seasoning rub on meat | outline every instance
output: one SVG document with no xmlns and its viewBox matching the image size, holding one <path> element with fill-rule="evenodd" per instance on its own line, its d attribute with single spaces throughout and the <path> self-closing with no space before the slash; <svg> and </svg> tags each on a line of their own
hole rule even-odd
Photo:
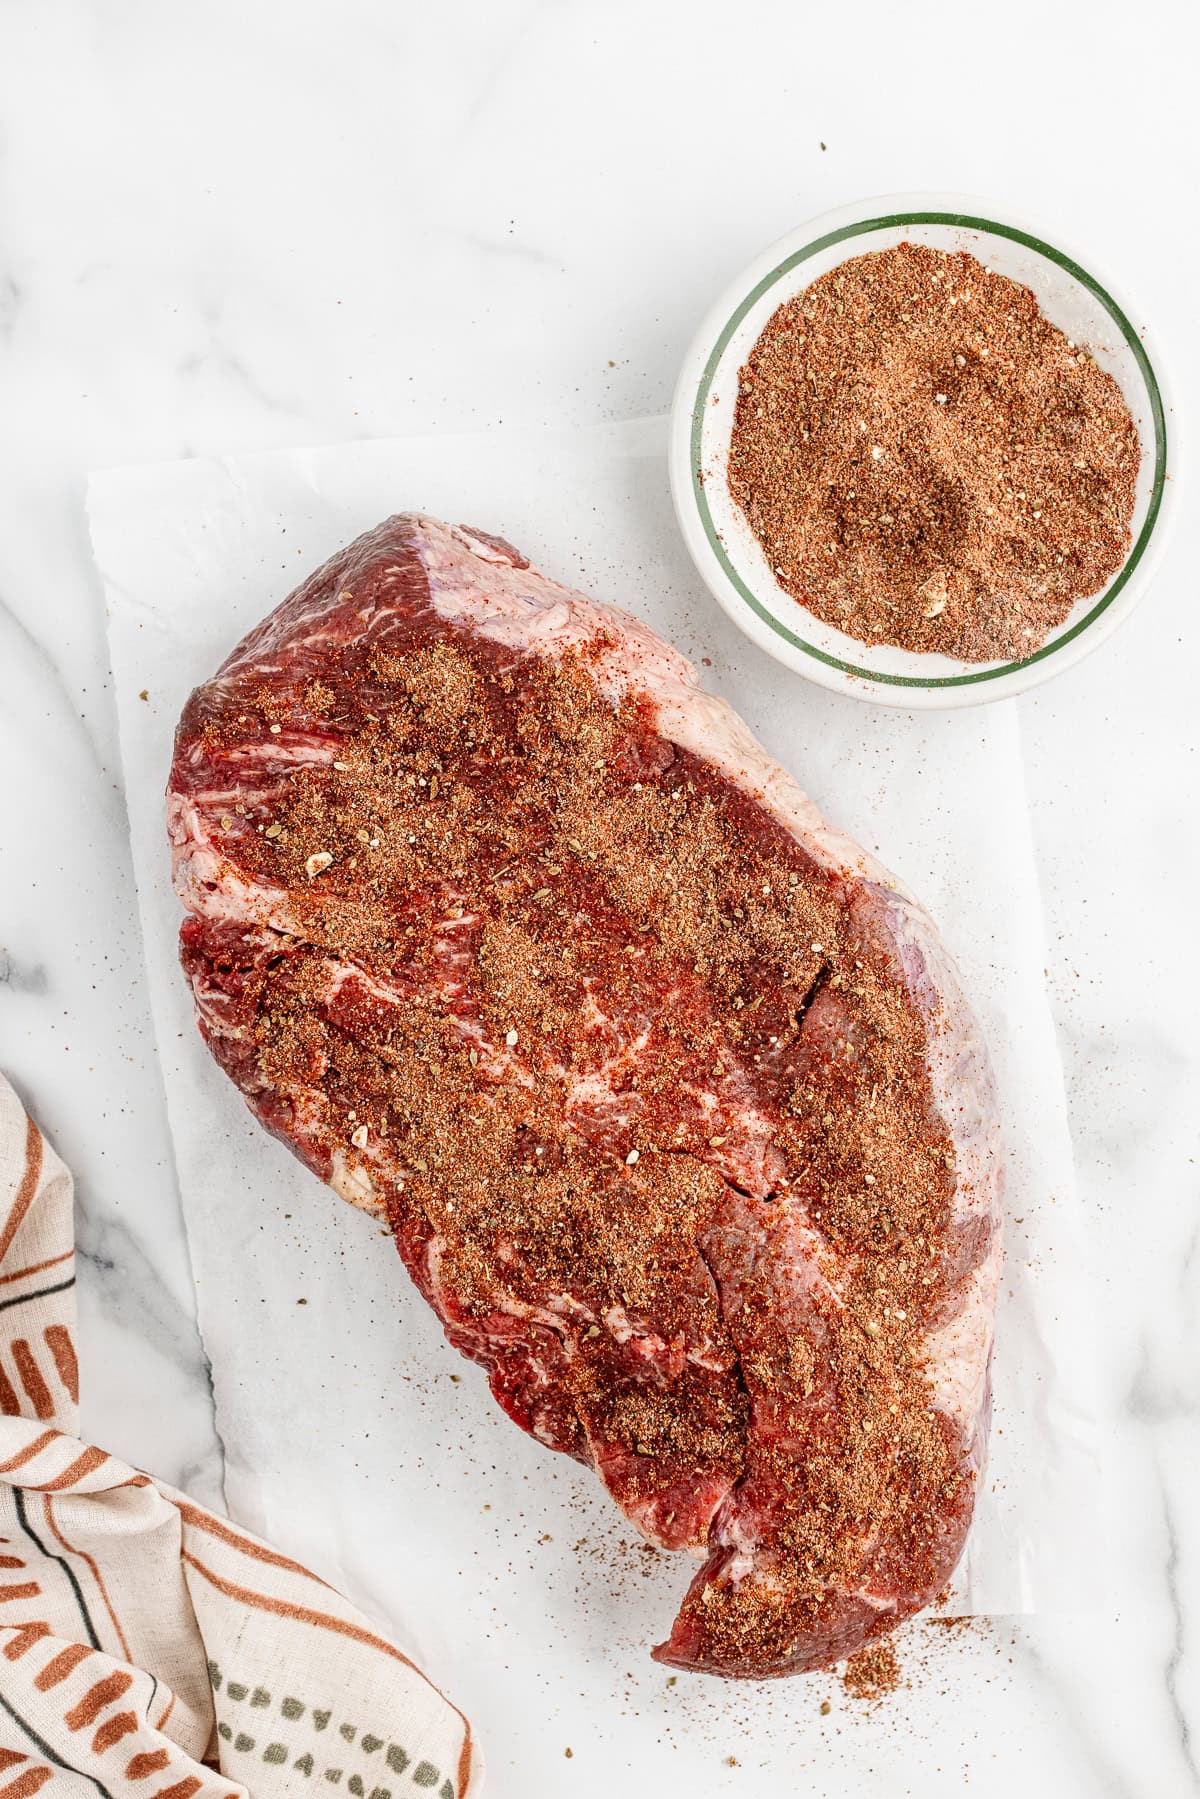
<svg viewBox="0 0 1200 1799">
<path fill-rule="evenodd" d="M 168 803 L 185 968 L 206 1042 L 260 1119 L 341 1195 L 387 1219 L 408 1270 L 458 1348 L 484 1366 L 499 1404 L 542 1442 L 588 1463 L 646 1539 L 700 1560 L 660 1659 L 681 1667 L 755 1679 L 821 1667 L 878 1637 L 940 1592 L 963 1550 L 985 1449 L 993 1304 L 999 1268 L 997 1117 L 988 1059 L 953 968 L 926 914 L 863 852 L 833 830 L 724 704 L 699 690 L 684 659 L 637 620 L 554 583 L 489 534 L 410 515 L 389 520 L 329 561 L 240 644 L 183 711 Z"/>
</svg>

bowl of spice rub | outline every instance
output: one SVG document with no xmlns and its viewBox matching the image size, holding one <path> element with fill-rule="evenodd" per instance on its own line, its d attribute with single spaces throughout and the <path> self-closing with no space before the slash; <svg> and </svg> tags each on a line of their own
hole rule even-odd
<svg viewBox="0 0 1200 1799">
<path fill-rule="evenodd" d="M 826 214 L 773 245 L 741 275 L 710 314 L 686 357 L 674 403 L 670 455 L 673 498 L 686 541 L 703 579 L 738 624 L 766 652 L 817 682 L 888 705 L 954 707 L 1014 695 L 1070 667 L 1110 635 L 1141 598 L 1165 542 L 1176 448 L 1161 366 L 1137 315 L 1070 252 L 962 197 L 893 196 Z"/>
</svg>

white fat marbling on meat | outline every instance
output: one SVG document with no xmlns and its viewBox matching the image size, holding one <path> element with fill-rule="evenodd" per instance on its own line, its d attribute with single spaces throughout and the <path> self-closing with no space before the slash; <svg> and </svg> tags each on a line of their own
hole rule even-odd
<svg viewBox="0 0 1200 1799">
<path fill-rule="evenodd" d="M 172 851 L 173 884 L 188 911 L 217 923 L 253 923 L 292 933 L 300 929 L 286 890 L 263 880 L 249 880 L 211 837 L 211 818 L 225 798 L 203 792 L 186 795 L 172 789 L 167 799 L 167 828 Z"/>
<path fill-rule="evenodd" d="M 386 1210 L 386 1201 L 376 1188 L 369 1169 L 361 1156 L 352 1158 L 345 1149 L 337 1148 L 333 1153 L 328 1181 L 341 1198 L 371 1214 L 380 1215 Z"/>
</svg>

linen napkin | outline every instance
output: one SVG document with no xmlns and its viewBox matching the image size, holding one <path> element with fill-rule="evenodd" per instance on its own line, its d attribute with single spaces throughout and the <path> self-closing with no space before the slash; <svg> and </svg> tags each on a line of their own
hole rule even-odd
<svg viewBox="0 0 1200 1799">
<path fill-rule="evenodd" d="M 326 1791 L 327 1784 L 365 1799 L 398 1799 L 425 1790 L 434 1799 L 477 1799 L 483 1770 L 465 1717 L 367 1619 L 304 1567 L 78 1436 L 78 1369 L 74 1344 L 74 1245 L 71 1175 L 0 1077 L 0 1799 L 23 1799 L 73 1773 L 107 1799 L 228 1799 Z"/>
</svg>

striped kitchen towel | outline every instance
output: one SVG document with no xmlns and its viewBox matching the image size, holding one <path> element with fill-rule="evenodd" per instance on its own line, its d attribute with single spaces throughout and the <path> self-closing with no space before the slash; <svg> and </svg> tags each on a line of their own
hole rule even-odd
<svg viewBox="0 0 1200 1799">
<path fill-rule="evenodd" d="M 340 1596 L 300 1565 L 78 1436 L 78 1372 L 74 1342 L 74 1250 L 71 1177 L 0 1075 L 0 1799 L 24 1799 L 42 1790 L 96 1793 L 103 1799 L 215 1799 L 337 1792 L 388 1799 L 477 1799 L 483 1773 L 467 1721 L 407 1657 Z"/>
</svg>

